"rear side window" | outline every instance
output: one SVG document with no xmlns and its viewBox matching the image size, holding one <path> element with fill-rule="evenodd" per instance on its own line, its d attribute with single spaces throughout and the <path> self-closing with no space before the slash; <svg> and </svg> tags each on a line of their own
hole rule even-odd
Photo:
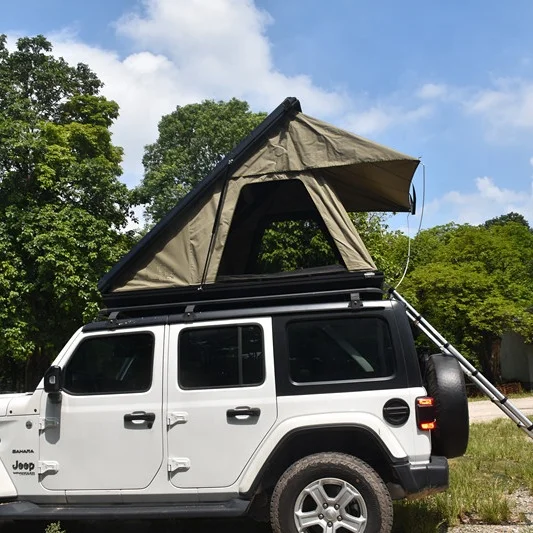
<svg viewBox="0 0 533 533">
<path fill-rule="evenodd" d="M 74 394 L 103 394 L 143 392 L 147 391 L 151 388 L 152 380 L 154 349 L 154 336 L 150 333 L 103 336 L 96 336 L 82 341 L 66 366 L 64 373 L 64 390 Z"/>
<path fill-rule="evenodd" d="M 291 381 L 295 383 L 310 383 L 373 379 L 391 377 L 394 373 L 394 356 L 391 338 L 387 322 L 377 317 L 354 318 L 350 317 L 290 322 L 286 325 L 289 348 L 289 369 Z"/>
<path fill-rule="evenodd" d="M 227 326 L 186 329 L 182 331 L 179 338 L 178 379 L 180 387 L 186 389 L 198 389 L 228 387 L 237 387 L 259 385 L 264 382 L 264 353 L 262 329 L 256 325 Z"/>
</svg>

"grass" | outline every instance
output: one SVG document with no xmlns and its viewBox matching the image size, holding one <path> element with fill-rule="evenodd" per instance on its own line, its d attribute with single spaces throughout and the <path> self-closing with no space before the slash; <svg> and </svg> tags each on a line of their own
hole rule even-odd
<svg viewBox="0 0 533 533">
<path fill-rule="evenodd" d="M 511 518 L 511 509 L 506 496 L 522 486 L 533 492 L 533 445 L 526 435 L 505 418 L 488 423 L 471 425 L 470 442 L 465 456 L 450 461 L 450 487 L 447 492 L 411 502 L 400 502 L 395 505 L 395 532 L 430 533 L 440 531 L 446 525 L 455 525 L 461 522 L 481 522 L 491 524 L 500 524 L 508 522 Z"/>
</svg>

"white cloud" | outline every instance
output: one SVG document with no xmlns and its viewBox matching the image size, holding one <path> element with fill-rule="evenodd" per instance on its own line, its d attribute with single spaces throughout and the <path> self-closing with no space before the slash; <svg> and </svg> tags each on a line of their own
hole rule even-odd
<svg viewBox="0 0 533 533">
<path fill-rule="evenodd" d="M 533 130 L 533 81 L 518 79 L 500 79 L 495 81 L 495 87 L 480 91 L 473 95 L 466 103 L 466 108 L 469 113 L 480 116 L 488 122 L 490 128 L 488 133 L 493 137 L 499 136 L 504 139 L 508 135 L 512 136 Z"/>
<path fill-rule="evenodd" d="M 445 99 L 449 95 L 450 91 L 448 86 L 444 84 L 426 83 L 417 90 L 416 96 L 422 99 L 431 100 Z"/>
<path fill-rule="evenodd" d="M 129 38 L 134 47 L 143 50 L 148 49 L 164 55 L 170 59 L 179 71 L 180 81 L 207 95 L 225 99 L 234 96 L 245 98 L 256 106 L 270 110 L 286 96 L 297 95 L 306 102 L 306 108 L 327 114 L 339 112 L 344 103 L 341 94 L 321 89 L 306 75 L 287 76 L 278 71 L 273 63 L 270 43 L 266 36 L 267 24 L 274 22 L 268 13 L 257 8 L 252 0 L 218 0 L 214 2 L 206 0 L 145 0 L 143 13 L 127 14 L 116 23 L 118 33 Z"/>
<path fill-rule="evenodd" d="M 491 177 L 480 177 L 475 180 L 475 191 L 468 193 L 463 193 L 456 191 L 449 192 L 439 199 L 434 200 L 426 206 L 426 213 L 429 219 L 424 227 L 453 221 L 459 223 L 480 224 L 492 218 L 512 212 L 520 213 L 531 223 L 533 223 L 533 180 L 530 184 L 528 190 L 516 190 L 499 187 Z M 442 220 L 444 212 L 447 219 Z"/>
<path fill-rule="evenodd" d="M 114 142 L 125 148 L 125 156 L 123 166 L 126 179 L 130 185 L 138 181 L 143 172 L 141 162 L 144 146 L 157 138 L 157 124 L 162 115 L 168 113 L 178 104 L 188 103 L 199 100 L 203 95 L 195 93 L 185 86 L 180 85 L 175 66 L 165 57 L 148 52 L 140 52 L 121 59 L 115 52 L 90 46 L 63 35 L 51 36 L 54 43 L 54 52 L 72 63 L 86 62 L 105 84 L 102 92 L 108 97 L 118 102 L 120 106 L 120 116 L 113 128 Z"/>
<path fill-rule="evenodd" d="M 409 109 L 391 104 L 381 104 L 359 112 L 349 113 L 343 121 L 343 127 L 362 135 L 375 135 L 395 126 L 404 126 L 408 124 L 414 123 L 431 116 L 433 109 L 431 105 L 423 105 Z"/>
</svg>

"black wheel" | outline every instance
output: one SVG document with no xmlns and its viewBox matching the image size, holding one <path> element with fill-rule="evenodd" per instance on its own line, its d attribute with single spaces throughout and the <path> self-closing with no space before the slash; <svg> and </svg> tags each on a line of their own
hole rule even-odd
<svg viewBox="0 0 533 533">
<path fill-rule="evenodd" d="M 361 460 L 346 454 L 329 452 L 320 453 L 303 458 L 287 469 L 276 485 L 271 501 L 271 523 L 274 533 L 390 533 L 393 521 L 393 509 L 389 491 L 380 477 L 371 467 Z"/>
<path fill-rule="evenodd" d="M 464 375 L 459 364 L 453 357 L 441 354 L 435 354 L 427 357 L 425 364 L 425 377 L 426 385 L 429 395 L 435 398 L 437 428 L 432 433 L 432 453 L 450 458 L 461 456 L 465 453 L 468 444 L 469 434 L 469 420 L 468 403 L 465 386 Z"/>
</svg>

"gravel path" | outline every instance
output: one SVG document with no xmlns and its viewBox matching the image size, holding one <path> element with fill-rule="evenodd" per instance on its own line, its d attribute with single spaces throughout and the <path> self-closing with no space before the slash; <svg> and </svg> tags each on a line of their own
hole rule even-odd
<svg viewBox="0 0 533 533">
<path fill-rule="evenodd" d="M 508 497 L 512 506 L 512 515 L 511 520 L 512 524 L 505 525 L 464 524 L 446 529 L 447 533 L 533 533 L 533 496 L 525 489 L 520 489 Z"/>
<path fill-rule="evenodd" d="M 465 525 L 449 528 L 445 531 L 448 533 L 533 533 L 533 525 L 522 524 L 508 525 L 486 525 L 479 524 L 475 525 Z"/>
<path fill-rule="evenodd" d="M 504 413 L 494 404 L 488 400 L 483 400 L 481 401 L 473 401 L 469 402 L 469 407 L 470 421 L 474 423 L 479 422 L 486 422 L 501 417 L 505 417 Z M 527 416 L 533 416 L 533 394 L 531 397 L 512 399 L 510 401 Z"/>
</svg>

